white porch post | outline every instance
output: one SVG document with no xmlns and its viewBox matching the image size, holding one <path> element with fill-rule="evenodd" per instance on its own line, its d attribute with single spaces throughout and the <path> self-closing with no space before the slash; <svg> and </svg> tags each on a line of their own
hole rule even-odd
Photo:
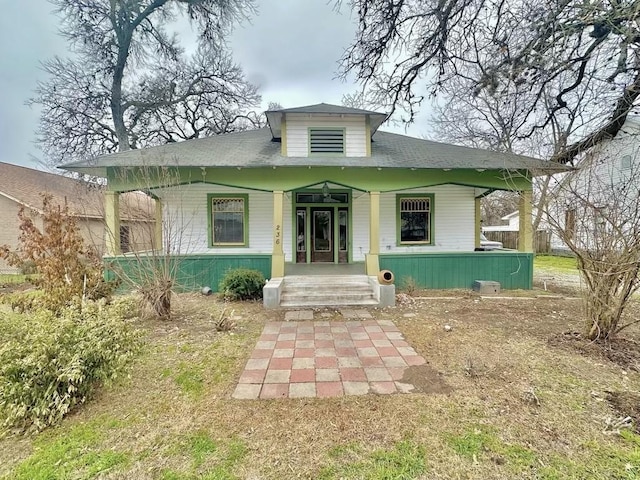
<svg viewBox="0 0 640 480">
<path fill-rule="evenodd" d="M 370 276 L 372 275 L 377 276 L 380 270 L 379 263 L 380 239 L 380 192 L 369 192 L 370 205 L 369 226 L 370 227 L 369 238 L 369 253 L 365 256 L 366 260 L 366 274 Z"/>
<path fill-rule="evenodd" d="M 105 254 L 108 256 L 115 256 L 121 254 L 120 235 L 120 220 L 119 197 L 119 192 L 107 191 L 105 193 Z"/>
<path fill-rule="evenodd" d="M 283 203 L 284 195 L 283 191 L 273 191 L 273 205 L 274 209 L 273 220 L 273 244 L 272 261 L 271 278 L 275 278 L 284 277 L 284 264 L 283 239 Z"/>
<path fill-rule="evenodd" d="M 519 233 L 518 250 L 522 252 L 533 252 L 533 242 L 532 219 L 532 190 L 520 191 L 519 212 Z"/>
</svg>

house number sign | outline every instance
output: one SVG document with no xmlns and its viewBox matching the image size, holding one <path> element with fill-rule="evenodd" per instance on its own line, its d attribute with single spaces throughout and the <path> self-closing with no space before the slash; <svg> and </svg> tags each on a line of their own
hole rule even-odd
<svg viewBox="0 0 640 480">
<path fill-rule="evenodd" d="M 275 227 L 275 243 L 276 245 L 280 245 L 281 241 L 281 225 L 277 224 Z"/>
</svg>

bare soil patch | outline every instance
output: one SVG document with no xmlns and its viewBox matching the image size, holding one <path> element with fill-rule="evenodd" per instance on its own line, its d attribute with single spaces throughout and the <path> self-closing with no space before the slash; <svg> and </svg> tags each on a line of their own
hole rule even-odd
<svg viewBox="0 0 640 480">
<path fill-rule="evenodd" d="M 552 335 L 549 339 L 549 344 L 552 346 L 572 349 L 584 355 L 592 356 L 596 358 L 605 358 L 618 365 L 626 370 L 640 372 L 640 343 L 632 339 L 621 337 L 615 338 L 606 342 L 596 342 L 586 339 L 578 332 L 562 332 L 564 333 Z"/>
<path fill-rule="evenodd" d="M 623 417 L 631 417 L 636 432 L 640 433 L 640 393 L 634 392 L 621 392 L 607 392 L 607 399 L 611 406 Z"/>
<path fill-rule="evenodd" d="M 414 393 L 437 394 L 445 394 L 450 393 L 453 391 L 452 387 L 447 384 L 440 373 L 430 366 L 425 364 L 426 365 L 415 366 L 411 366 L 406 369 L 401 380 L 401 383 L 412 384 L 415 388 L 411 391 Z"/>
</svg>

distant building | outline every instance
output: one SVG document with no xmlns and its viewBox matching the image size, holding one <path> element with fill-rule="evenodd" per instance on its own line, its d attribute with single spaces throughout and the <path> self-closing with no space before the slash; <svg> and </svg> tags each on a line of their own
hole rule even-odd
<svg viewBox="0 0 640 480">
<path fill-rule="evenodd" d="M 66 203 L 77 220 L 85 241 L 96 248 L 99 254 L 104 254 L 106 232 L 104 217 L 104 186 L 70 178 L 21 166 L 0 162 L 0 221 L 3 225 L 0 229 L 0 245 L 7 245 L 12 249 L 18 248 L 19 226 L 18 212 L 22 206 L 36 217 L 42 213 L 43 194 L 51 195 L 55 203 L 62 205 Z M 140 192 L 131 192 L 122 195 L 120 206 L 121 222 L 118 234 L 124 251 L 145 250 L 150 248 L 154 227 L 154 200 Z M 14 273 L 20 270 L 15 267 L 9 266 L 4 260 L 0 260 L 0 273 Z"/>
</svg>

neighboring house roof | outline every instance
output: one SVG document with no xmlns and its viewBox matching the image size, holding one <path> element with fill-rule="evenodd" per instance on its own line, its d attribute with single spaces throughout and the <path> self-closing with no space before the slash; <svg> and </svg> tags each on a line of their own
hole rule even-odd
<svg viewBox="0 0 640 480">
<path fill-rule="evenodd" d="M 349 116 L 353 115 L 360 116 L 369 115 L 371 135 L 375 133 L 379 127 L 387 118 L 386 114 L 368 110 L 328 104 L 324 103 L 314 105 L 267 111 L 265 113 L 273 138 L 277 139 L 281 139 L 281 120 L 287 114 L 309 114 L 320 115 L 324 114 Z"/>
<path fill-rule="evenodd" d="M 503 220 L 509 221 L 510 219 L 519 217 L 519 211 L 517 210 L 515 211 L 500 218 Z"/>
<path fill-rule="evenodd" d="M 136 150 L 130 150 L 61 166 L 65 169 L 105 177 L 107 167 L 130 166 L 137 167 L 169 166 L 214 168 L 221 167 L 249 168 L 272 167 L 329 166 L 430 169 L 527 170 L 536 174 L 551 173 L 568 170 L 567 166 L 526 156 L 452 145 L 387 132 L 379 131 L 373 136 L 370 157 L 338 157 L 332 156 L 289 157 L 281 156 L 281 144 L 272 140 L 269 128 L 233 133 Z"/>
<path fill-rule="evenodd" d="M 21 166 L 0 162 L 0 195 L 38 212 L 42 212 L 42 194 L 50 194 L 56 202 L 62 204 L 66 200 L 72 214 L 79 217 L 100 219 L 104 217 L 104 186 Z M 122 214 L 122 220 L 149 220 L 153 218 L 152 201 L 145 195 L 139 192 L 133 192 L 121 200 Z"/>
</svg>

